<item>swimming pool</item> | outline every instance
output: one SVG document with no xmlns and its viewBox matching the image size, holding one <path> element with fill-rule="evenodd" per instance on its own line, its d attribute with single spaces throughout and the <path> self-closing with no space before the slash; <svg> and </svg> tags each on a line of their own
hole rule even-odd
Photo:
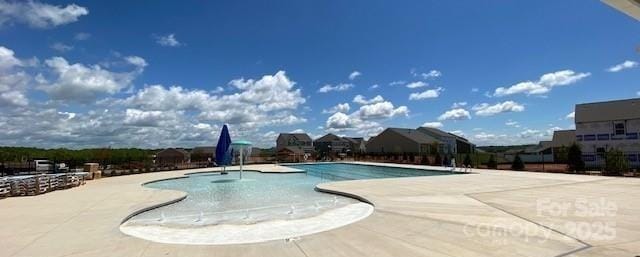
<svg viewBox="0 0 640 257">
<path fill-rule="evenodd" d="M 452 173 L 450 172 L 418 169 L 382 166 L 342 163 L 315 163 L 313 164 L 303 164 L 285 165 L 288 167 L 304 170 L 308 175 L 318 177 L 324 180 L 331 181 L 370 179 L 406 177 L 449 175 Z"/>
<path fill-rule="evenodd" d="M 372 206 L 352 198 L 321 192 L 314 190 L 316 185 L 325 182 L 346 180 L 445 175 L 451 173 L 445 172 L 367 165 L 336 163 L 316 164 L 286 165 L 302 171 L 295 173 L 263 173 L 255 171 L 245 172 L 243 180 L 237 180 L 238 172 L 230 172 L 227 176 L 216 173 L 204 173 L 192 174 L 187 177 L 153 182 L 144 186 L 152 188 L 177 190 L 186 192 L 187 196 L 184 200 L 135 215 L 124 223 L 121 229 L 125 233 L 155 241 L 202 244 L 255 242 L 286 238 L 323 231 L 351 223 L 368 216 L 373 210 Z M 232 232 L 234 228 L 242 228 L 243 234 Z M 159 234 L 171 235 L 172 239 L 163 239 Z M 210 238 L 203 240 L 202 236 Z"/>
</svg>

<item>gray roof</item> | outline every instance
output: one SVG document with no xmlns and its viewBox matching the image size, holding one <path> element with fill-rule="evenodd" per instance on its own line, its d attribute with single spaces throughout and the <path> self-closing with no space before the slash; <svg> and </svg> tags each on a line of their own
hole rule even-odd
<svg viewBox="0 0 640 257">
<path fill-rule="evenodd" d="M 288 138 L 293 137 L 297 140 L 300 141 L 313 141 L 309 135 L 305 133 L 280 133 L 279 137 L 284 137 L 288 139 Z"/>
<path fill-rule="evenodd" d="M 448 134 L 452 135 L 453 136 L 457 139 L 461 141 L 463 141 L 467 143 L 470 143 L 471 144 L 467 139 L 461 136 L 449 132 Z"/>
<path fill-rule="evenodd" d="M 329 133 L 321 137 L 313 141 L 316 142 L 326 142 L 337 141 L 341 141 L 346 140 L 338 136 L 331 133 Z"/>
<path fill-rule="evenodd" d="M 415 142 L 422 144 L 429 144 L 435 142 L 440 142 L 439 140 L 415 129 L 399 128 L 390 128 L 386 129 L 396 133 L 401 135 Z"/>
<path fill-rule="evenodd" d="M 457 139 L 458 140 L 468 143 L 470 143 L 467 139 L 461 136 L 457 135 L 456 134 L 444 131 L 437 128 L 429 127 L 420 127 L 416 130 L 424 132 L 430 135 L 430 136 L 441 137 L 453 137 Z"/>
<path fill-rule="evenodd" d="M 523 152 L 526 153 L 538 153 L 548 149 L 551 147 L 552 147 L 552 141 L 540 141 L 538 145 L 532 146 L 525 148 Z"/>
<path fill-rule="evenodd" d="M 365 142 L 364 138 L 360 137 L 343 137 L 343 139 L 344 139 L 351 142 L 351 143 L 356 144 L 360 144 L 361 142 Z"/>
<path fill-rule="evenodd" d="M 640 98 L 635 98 L 631 99 L 620 100 L 601 102 L 578 104 L 575 107 L 575 123 L 619 120 L 640 119 Z"/>
<path fill-rule="evenodd" d="M 567 146 L 567 147 L 572 145 L 572 144 L 576 142 L 576 139 L 575 130 L 557 130 L 559 131 L 554 131 L 551 146 L 556 147 Z"/>
<path fill-rule="evenodd" d="M 430 133 L 435 136 L 442 137 L 454 137 L 456 136 L 451 134 L 436 128 L 430 127 L 419 127 L 418 130 L 421 130 Z"/>
<path fill-rule="evenodd" d="M 190 156 L 190 153 L 186 150 L 182 148 L 166 148 L 168 149 L 164 149 L 158 152 L 157 155 L 159 155 L 166 152 L 175 151 L 180 153 L 186 156 Z"/>
<path fill-rule="evenodd" d="M 211 154 L 215 153 L 216 146 L 202 146 L 200 147 L 194 147 L 191 151 L 192 155 L 194 153 Z"/>
<path fill-rule="evenodd" d="M 553 146 L 553 141 L 540 141 L 539 144 L 541 147 L 548 148 Z"/>
</svg>

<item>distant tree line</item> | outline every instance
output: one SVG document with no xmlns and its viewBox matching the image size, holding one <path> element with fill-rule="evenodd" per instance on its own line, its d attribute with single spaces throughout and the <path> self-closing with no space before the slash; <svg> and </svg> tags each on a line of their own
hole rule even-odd
<svg viewBox="0 0 640 257">
<path fill-rule="evenodd" d="M 134 162 L 139 163 L 150 163 L 153 159 L 153 155 L 159 151 L 155 149 L 122 148 L 118 149 L 106 148 L 82 149 L 76 150 L 63 148 L 51 149 L 46 149 L 27 147 L 0 147 L 0 162 L 24 162 L 36 159 L 46 159 L 58 162 L 63 162 L 72 167 L 76 167 L 88 162 L 100 163 L 102 165 L 121 165 Z"/>
</svg>

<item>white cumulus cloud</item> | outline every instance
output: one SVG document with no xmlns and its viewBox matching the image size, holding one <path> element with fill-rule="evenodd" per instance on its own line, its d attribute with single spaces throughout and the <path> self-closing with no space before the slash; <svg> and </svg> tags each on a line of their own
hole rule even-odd
<svg viewBox="0 0 640 257">
<path fill-rule="evenodd" d="M 98 96 L 102 94 L 114 94 L 131 85 L 132 82 L 141 71 L 141 67 L 136 65 L 142 64 L 143 58 L 135 57 L 136 69 L 131 72 L 113 72 L 105 69 L 98 65 L 87 66 L 79 63 L 71 64 L 65 59 L 61 57 L 54 57 L 45 61 L 46 66 L 50 69 L 53 74 L 54 80 L 52 83 L 40 86 L 40 88 L 48 93 L 50 97 L 56 100 L 72 100 L 80 102 L 88 102 L 92 101 Z"/>
<path fill-rule="evenodd" d="M 349 89 L 354 87 L 354 85 L 352 84 L 340 83 L 342 84 L 335 85 L 335 86 L 328 84 L 325 85 L 319 89 L 318 90 L 319 93 L 327 93 L 333 91 L 345 91 Z"/>
<path fill-rule="evenodd" d="M 429 89 L 419 93 L 411 93 L 409 96 L 409 100 L 421 100 L 425 99 L 436 98 L 440 96 L 440 94 L 444 89 L 440 87 L 439 87 L 435 89 Z"/>
<path fill-rule="evenodd" d="M 528 81 L 520 82 L 508 87 L 499 87 L 495 89 L 493 96 L 498 96 L 498 97 L 516 94 L 536 95 L 549 93 L 553 87 L 573 84 L 591 75 L 590 73 L 577 73 L 571 70 L 563 70 L 545 74 L 544 74 L 536 81 Z"/>
<path fill-rule="evenodd" d="M 350 107 L 349 103 L 341 103 L 326 110 L 323 110 L 323 113 L 327 113 L 330 114 L 338 112 L 345 113 L 349 111 L 351 107 Z"/>
<path fill-rule="evenodd" d="M 575 112 L 572 112 L 568 114 L 565 116 L 565 119 L 569 119 L 571 120 L 575 119 Z"/>
<path fill-rule="evenodd" d="M 519 128 L 520 126 L 518 122 L 516 121 L 508 120 L 510 121 L 505 122 L 505 125 L 512 127 Z"/>
<path fill-rule="evenodd" d="M 424 122 L 426 123 L 422 124 L 422 128 L 423 127 L 440 128 L 444 126 L 442 122 Z"/>
<path fill-rule="evenodd" d="M 349 77 L 348 75 L 349 80 L 354 80 L 358 77 L 362 75 L 362 73 L 358 71 L 352 71 L 354 72 L 350 73 Z"/>
<path fill-rule="evenodd" d="M 634 68 L 638 66 L 639 64 L 638 62 L 634 61 L 627 60 L 619 64 L 612 66 L 607 69 L 608 72 L 619 72 L 623 70 Z"/>
<path fill-rule="evenodd" d="M 383 128 L 379 121 L 401 116 L 408 116 L 410 110 L 405 106 L 395 106 L 390 102 L 384 100 L 382 96 L 377 96 L 369 100 L 368 100 L 361 96 L 360 97 L 356 96 L 354 102 L 361 104 L 360 108 L 350 114 L 343 112 L 337 112 L 330 116 L 327 120 L 324 128 L 326 132 L 335 133 L 342 133 L 350 131 L 355 133 L 359 136 L 369 137 L 381 132 Z"/>
<path fill-rule="evenodd" d="M 38 28 L 48 28 L 75 22 L 82 16 L 90 14 L 87 8 L 79 6 L 75 4 L 71 4 L 64 6 L 53 5 L 31 0 L 19 1 L 8 1 L 0 0 L 0 26 L 13 23 L 19 23 L 26 24 L 31 27 Z"/>
<path fill-rule="evenodd" d="M 411 89 L 424 87 L 428 86 L 428 84 L 422 81 L 415 81 L 417 82 L 412 82 L 406 85 L 407 88 L 411 88 Z"/>
<path fill-rule="evenodd" d="M 405 81 L 399 80 L 397 81 L 393 81 L 389 83 L 389 86 L 393 86 L 402 85 L 406 83 Z"/>
<path fill-rule="evenodd" d="M 451 108 L 453 109 L 457 108 L 461 108 L 467 105 L 467 102 L 455 102 L 453 103 Z"/>
<path fill-rule="evenodd" d="M 360 95 L 356 95 L 353 100 L 353 102 L 361 105 L 365 105 L 375 103 L 383 102 L 384 100 L 384 98 L 380 95 L 378 95 L 373 98 L 367 100 L 364 96 Z"/>
<path fill-rule="evenodd" d="M 340 129 L 350 128 L 354 127 L 356 121 L 346 114 L 341 112 L 337 112 L 332 115 L 328 118 L 326 122 L 325 127 L 329 128 Z"/>
<path fill-rule="evenodd" d="M 174 33 L 170 34 L 159 36 L 156 37 L 156 43 L 162 46 L 173 47 L 177 47 L 182 45 L 182 43 L 178 41 Z"/>
<path fill-rule="evenodd" d="M 524 106 L 516 102 L 512 101 L 506 101 L 501 103 L 497 103 L 493 105 L 486 103 L 479 104 L 472 107 L 472 110 L 474 110 L 476 115 L 481 116 L 491 116 L 502 113 L 511 112 L 521 112 L 525 110 Z"/>
<path fill-rule="evenodd" d="M 0 45 L 0 107 L 11 106 L 9 107 L 22 106 L 26 106 L 29 102 L 25 94 L 28 86 L 32 79 L 22 68 L 29 65 L 28 63 L 16 57 L 14 51 Z"/>
<path fill-rule="evenodd" d="M 442 72 L 438 70 L 431 70 L 428 72 L 417 72 L 414 68 L 413 70 L 412 68 L 411 73 L 414 77 L 421 77 L 424 79 L 428 79 L 437 78 L 441 76 L 442 76 Z"/>
<path fill-rule="evenodd" d="M 390 118 L 396 116 L 407 116 L 409 112 L 408 108 L 406 106 L 402 106 L 395 108 L 393 104 L 389 101 L 385 101 L 361 106 L 358 111 L 359 115 L 363 120 L 376 119 Z"/>
<path fill-rule="evenodd" d="M 69 51 L 73 49 L 73 46 L 64 44 L 65 43 L 57 42 L 53 44 L 50 47 L 55 50 L 59 52 L 65 52 Z"/>
<path fill-rule="evenodd" d="M 156 127 L 161 126 L 163 122 L 175 122 L 179 114 L 175 112 L 159 111 L 147 111 L 135 109 L 126 109 L 125 113 L 124 124 L 145 127 Z"/>
<path fill-rule="evenodd" d="M 470 113 L 466 110 L 462 108 L 455 108 L 457 109 L 452 109 L 447 111 L 439 116 L 438 119 L 439 121 L 450 120 L 463 120 L 470 119 L 471 117 Z"/>
</svg>

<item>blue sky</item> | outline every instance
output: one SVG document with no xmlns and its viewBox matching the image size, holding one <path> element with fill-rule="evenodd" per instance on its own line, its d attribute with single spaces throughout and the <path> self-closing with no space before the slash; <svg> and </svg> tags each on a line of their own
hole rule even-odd
<svg viewBox="0 0 640 257">
<path fill-rule="evenodd" d="M 636 97 L 640 94 L 638 58 L 640 23 L 598 1 L 229 1 L 157 1 L 152 4 L 128 1 L 2 1 L 0 5 L 0 123 L 0 144 L 48 147 L 153 147 L 213 145 L 221 125 L 229 122 L 233 137 L 250 139 L 260 146 L 274 145 L 276 133 L 303 130 L 315 137 L 330 132 L 342 135 L 369 137 L 388 127 L 417 127 L 424 124 L 461 134 L 480 145 L 532 143 L 549 138 L 552 130 L 573 128 L 573 119 L 567 118 L 576 103 Z"/>
</svg>

